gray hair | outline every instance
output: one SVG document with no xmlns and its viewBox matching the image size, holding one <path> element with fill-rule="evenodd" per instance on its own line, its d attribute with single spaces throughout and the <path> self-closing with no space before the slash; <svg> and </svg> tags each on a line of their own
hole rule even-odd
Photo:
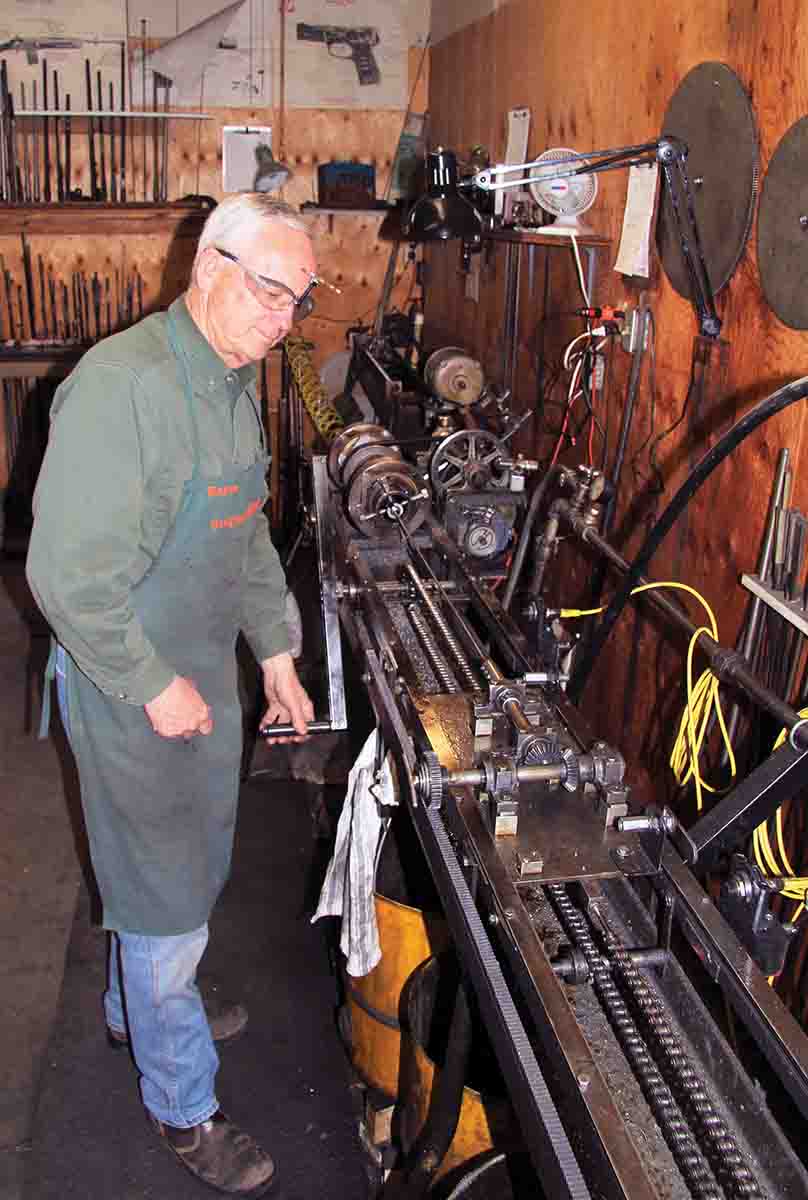
<svg viewBox="0 0 808 1200">
<path fill-rule="evenodd" d="M 214 245 L 237 253 L 246 243 L 259 234 L 267 223 L 278 223 L 300 232 L 309 233 L 306 223 L 291 205 L 272 198 L 265 193 L 243 192 L 231 196 L 219 203 L 207 218 L 198 242 L 195 259 L 209 246 Z"/>
</svg>

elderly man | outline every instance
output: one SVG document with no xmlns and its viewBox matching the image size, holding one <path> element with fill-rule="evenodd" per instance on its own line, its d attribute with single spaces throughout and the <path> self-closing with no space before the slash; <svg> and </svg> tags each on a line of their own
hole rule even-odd
<svg viewBox="0 0 808 1200">
<path fill-rule="evenodd" d="M 267 457 L 252 366 L 286 335 L 317 282 L 312 246 L 305 228 L 290 208 L 259 194 L 242 194 L 217 206 L 202 229 L 189 290 L 168 309 L 93 347 L 55 394 L 50 439 L 38 485 L 27 569 L 29 584 L 59 643 L 54 656 L 60 705 L 79 773 L 87 831 L 111 946 L 105 1013 L 110 1044 L 129 1044 L 140 1074 L 142 1099 L 157 1130 L 185 1167 L 214 1188 L 238 1196 L 262 1195 L 274 1181 L 273 1159 L 220 1112 L 213 1085 L 219 1063 L 213 1042 L 236 1035 L 247 1021 L 240 1005 L 208 1020 L 194 979 L 207 939 L 209 914 L 228 875 L 236 812 L 241 736 L 234 643 L 242 630 L 262 668 L 267 707 L 262 723 L 291 722 L 301 737 L 314 711 L 294 669 L 284 617 L 285 582 L 263 513 Z"/>
</svg>

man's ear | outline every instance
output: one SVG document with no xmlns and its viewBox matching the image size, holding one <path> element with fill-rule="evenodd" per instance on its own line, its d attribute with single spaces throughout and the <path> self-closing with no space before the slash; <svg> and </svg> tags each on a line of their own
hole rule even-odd
<svg viewBox="0 0 808 1200">
<path fill-rule="evenodd" d="M 199 255 L 194 266 L 194 283 L 202 292 L 207 293 L 211 290 L 217 272 L 221 265 L 221 257 L 213 246 L 207 246 Z"/>
</svg>

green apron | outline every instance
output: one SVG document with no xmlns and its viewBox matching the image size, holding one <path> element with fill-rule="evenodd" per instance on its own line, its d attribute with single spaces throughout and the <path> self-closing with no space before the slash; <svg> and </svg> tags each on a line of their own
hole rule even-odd
<svg viewBox="0 0 808 1200">
<path fill-rule="evenodd" d="M 103 693 L 67 656 L 66 682 L 71 745 L 78 765 L 83 807 L 95 873 L 103 903 L 105 928 L 158 936 L 186 933 L 205 923 L 229 873 L 238 792 L 242 731 L 235 652 L 245 596 L 249 539 L 267 496 L 265 447 L 259 414 L 261 457 L 249 468 L 234 467 L 215 479 L 203 475 L 190 371 L 172 316 L 168 315 L 168 340 L 183 372 L 194 445 L 194 471 L 184 490 L 180 510 L 154 564 L 132 592 L 132 605 L 149 640 L 178 675 L 192 679 L 213 713 L 214 731 L 208 736 L 169 740 L 154 733 L 144 709 Z"/>
</svg>

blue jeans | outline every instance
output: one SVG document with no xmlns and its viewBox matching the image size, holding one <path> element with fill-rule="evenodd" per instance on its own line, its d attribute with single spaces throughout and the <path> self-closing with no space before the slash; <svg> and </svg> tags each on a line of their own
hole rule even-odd
<svg viewBox="0 0 808 1200">
<path fill-rule="evenodd" d="M 197 968 L 208 941 L 208 926 L 179 935 L 158 937 L 120 931 L 111 934 L 108 987 L 103 1000 L 107 1026 L 122 1033 L 128 1027 L 133 1056 L 141 1077 L 140 1084 L 144 1106 L 160 1121 L 180 1128 L 195 1125 L 209 1118 L 219 1107 L 213 1087 L 219 1063 L 201 997 L 195 981 Z M 70 740 L 64 649 L 59 646 L 56 659 L 56 677 L 58 704 L 66 735 Z"/>
</svg>

